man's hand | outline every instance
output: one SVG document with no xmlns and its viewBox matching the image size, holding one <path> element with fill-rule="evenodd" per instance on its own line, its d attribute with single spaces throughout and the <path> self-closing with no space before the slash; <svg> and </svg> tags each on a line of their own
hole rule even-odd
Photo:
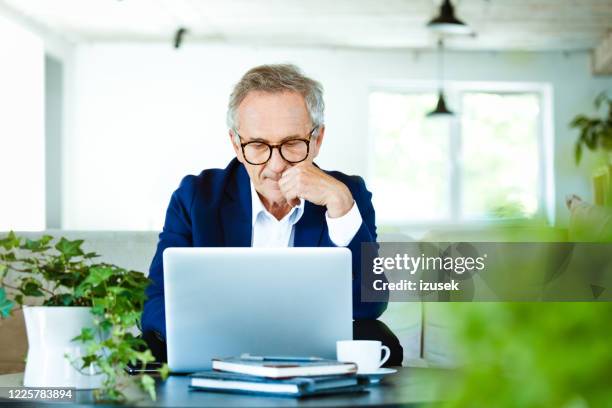
<svg viewBox="0 0 612 408">
<path fill-rule="evenodd" d="M 299 204 L 301 198 L 317 205 L 325 205 L 330 218 L 336 218 L 345 215 L 353 206 L 354 200 L 350 191 L 346 185 L 323 171 L 309 162 L 302 162 L 286 170 L 282 175 L 278 183 L 281 191 L 289 204 L 294 206 Z"/>
</svg>

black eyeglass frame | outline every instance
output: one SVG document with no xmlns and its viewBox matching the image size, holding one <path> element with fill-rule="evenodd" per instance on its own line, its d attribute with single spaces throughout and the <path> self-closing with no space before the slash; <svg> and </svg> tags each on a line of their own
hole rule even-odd
<svg viewBox="0 0 612 408">
<path fill-rule="evenodd" d="M 313 134 L 318 127 L 316 126 L 308 133 L 309 139 L 302 139 L 300 138 L 290 139 L 278 144 L 271 144 L 261 141 L 251 141 L 244 143 L 240 144 L 244 159 L 251 165 L 263 165 L 267 163 L 272 157 L 273 149 L 278 149 L 280 155 L 283 159 L 289 163 L 294 164 L 300 163 L 308 158 L 311 138 L 313 137 Z M 305 157 L 299 161 L 295 161 L 289 160 L 285 158 L 282 152 L 282 145 L 289 142 L 293 142 L 294 141 L 302 141 L 306 143 L 307 148 Z M 269 154 L 267 159 L 260 163 L 254 163 L 248 160 L 245 153 L 245 146 L 255 143 L 263 144 L 268 147 Z M 234 130 L 239 139 L 242 140 L 242 138 L 238 132 Z"/>
</svg>

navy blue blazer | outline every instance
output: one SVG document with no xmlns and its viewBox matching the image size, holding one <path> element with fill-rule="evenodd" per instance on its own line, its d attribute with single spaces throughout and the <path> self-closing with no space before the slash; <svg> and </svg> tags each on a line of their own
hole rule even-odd
<svg viewBox="0 0 612 408">
<path fill-rule="evenodd" d="M 146 290 L 147 297 L 142 317 L 142 331 L 154 330 L 166 338 L 165 325 L 163 270 L 162 254 L 167 247 L 251 247 L 252 229 L 252 210 L 250 180 L 245 168 L 237 159 L 233 159 L 225 169 L 210 169 L 202 171 L 198 176 L 188 175 L 182 180 L 178 189 L 173 193 L 167 210 L 165 222 L 150 269 L 149 277 L 152 281 Z M 371 200 L 372 195 L 366 188 L 363 180 L 357 176 L 350 176 L 331 170 L 329 174 L 345 184 L 350 190 L 362 216 L 362 223 L 358 231 L 348 246 L 352 253 L 353 283 L 353 319 L 375 319 L 381 315 L 386 308 L 387 302 L 360 302 L 361 273 L 360 268 L 361 242 L 376 242 L 375 212 Z M 306 201 L 302 218 L 295 224 L 294 247 L 335 247 L 329 236 L 325 216 L 326 208 Z"/>
</svg>

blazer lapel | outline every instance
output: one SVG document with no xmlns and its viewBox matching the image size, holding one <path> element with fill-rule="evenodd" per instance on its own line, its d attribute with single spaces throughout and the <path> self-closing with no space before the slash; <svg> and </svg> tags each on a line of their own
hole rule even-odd
<svg viewBox="0 0 612 408">
<path fill-rule="evenodd" d="M 233 176 L 229 179 L 225 189 L 225 193 L 220 210 L 221 226 L 224 238 L 224 247 L 251 247 L 252 231 L 252 209 L 250 185 L 250 179 L 243 165 L 239 163 Z M 323 232 L 326 225 L 325 214 L 325 207 L 319 206 L 306 201 L 303 215 L 295 226 L 294 237 L 294 247 L 317 247 L 321 245 Z"/>
<path fill-rule="evenodd" d="M 237 167 L 235 175 L 231 177 L 226 186 L 224 199 L 220 210 L 221 222 L 224 238 L 224 246 L 229 247 L 247 247 L 251 246 L 252 231 L 252 211 L 250 185 L 250 181 L 247 171 L 241 163 Z"/>
<path fill-rule="evenodd" d="M 295 224 L 294 239 L 294 247 L 316 247 L 320 246 L 321 238 L 326 223 L 325 216 L 325 208 L 305 201 L 304 212 L 300 220 Z"/>
</svg>

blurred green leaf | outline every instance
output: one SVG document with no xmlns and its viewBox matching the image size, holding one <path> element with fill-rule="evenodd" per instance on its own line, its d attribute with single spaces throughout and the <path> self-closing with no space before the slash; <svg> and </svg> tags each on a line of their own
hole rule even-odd
<svg viewBox="0 0 612 408">
<path fill-rule="evenodd" d="M 162 380 L 166 380 L 170 373 L 168 365 L 165 362 L 160 369 L 158 371 Z"/>
<path fill-rule="evenodd" d="M 16 256 L 14 252 L 7 252 L 9 253 L 0 254 L 0 259 L 7 262 L 15 262 L 16 260 Z"/>
<path fill-rule="evenodd" d="M 452 305 L 452 315 L 456 322 L 456 345 L 465 364 L 455 377 L 450 400 L 444 406 L 459 407 L 488 407 L 492 406 L 513 408 L 532 407 L 570 407 L 577 400 L 583 401 L 584 406 L 593 407 L 607 406 L 612 399 L 612 390 L 609 386 L 609 379 L 612 375 L 612 354 L 609 349 L 612 342 L 612 330 L 609 325 L 609 317 L 612 313 L 612 304 L 607 302 L 576 303 L 491 303 Z"/>
<path fill-rule="evenodd" d="M 578 142 L 575 145 L 574 153 L 575 163 L 578 164 L 580 163 L 582 156 L 582 144 Z"/>
<path fill-rule="evenodd" d="M 582 156 L 582 145 L 586 146 L 589 150 L 594 151 L 598 149 L 612 150 L 612 142 L 608 142 L 608 136 L 612 131 L 612 100 L 608 99 L 607 92 L 603 91 L 595 98 L 594 105 L 598 111 L 603 103 L 607 101 L 608 113 L 602 117 L 608 119 L 603 119 L 599 117 L 589 117 L 583 114 L 578 115 L 569 123 L 569 127 L 579 129 L 580 133 L 574 149 L 574 155 L 576 166 L 580 163 Z"/>
<path fill-rule="evenodd" d="M 154 401 L 156 400 L 155 383 L 154 379 L 150 376 L 146 374 L 144 374 L 141 378 L 141 385 L 142 389 L 148 393 L 150 398 Z"/>
<path fill-rule="evenodd" d="M 0 317 L 5 318 L 7 318 L 10 314 L 12 310 L 14 303 L 8 299 L 6 297 L 6 293 L 4 288 L 0 286 Z"/>
<path fill-rule="evenodd" d="M 584 115 L 578 115 L 571 121 L 569 126 L 572 128 L 581 128 L 589 124 L 589 119 Z"/>
<path fill-rule="evenodd" d="M 607 92 L 605 91 L 603 91 L 599 94 L 598 94 L 594 101 L 594 103 L 595 109 L 599 110 L 600 109 L 602 104 L 604 101 L 608 101 Z"/>
</svg>

